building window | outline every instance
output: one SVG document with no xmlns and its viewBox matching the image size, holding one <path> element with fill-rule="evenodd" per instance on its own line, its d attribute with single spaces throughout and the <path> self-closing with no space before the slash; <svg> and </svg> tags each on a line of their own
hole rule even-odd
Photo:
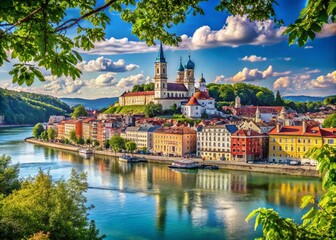
<svg viewBox="0 0 336 240">
<path fill-rule="evenodd" d="M 157 68 L 157 74 L 159 74 L 159 68 Z"/>
</svg>

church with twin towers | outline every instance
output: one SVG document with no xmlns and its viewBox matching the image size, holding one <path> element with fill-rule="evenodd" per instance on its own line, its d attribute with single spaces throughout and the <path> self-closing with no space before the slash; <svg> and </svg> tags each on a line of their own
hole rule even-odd
<svg viewBox="0 0 336 240">
<path fill-rule="evenodd" d="M 163 110 L 169 109 L 172 105 L 176 104 L 177 107 L 181 107 L 182 113 L 189 116 L 196 114 L 191 114 L 190 106 L 199 106 L 194 109 L 198 111 L 195 117 L 199 116 L 207 109 L 214 109 L 215 101 L 208 94 L 206 86 L 206 82 L 203 76 L 199 79 L 199 86 L 196 90 L 195 83 L 195 75 L 194 77 L 195 64 L 191 59 L 189 54 L 188 59 L 184 66 L 183 66 L 181 57 L 177 70 L 177 76 L 175 82 L 168 82 L 167 71 L 168 65 L 165 58 L 162 44 L 160 44 L 160 48 L 154 66 L 154 91 L 128 92 L 124 92 L 119 98 L 119 106 L 140 105 L 145 105 L 151 102 L 162 105 Z M 188 111 L 190 114 L 185 114 L 184 111 Z M 196 100 L 203 101 L 200 103 Z"/>
</svg>

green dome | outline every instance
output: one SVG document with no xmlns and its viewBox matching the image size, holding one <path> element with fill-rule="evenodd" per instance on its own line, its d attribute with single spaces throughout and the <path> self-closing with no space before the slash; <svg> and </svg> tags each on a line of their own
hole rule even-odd
<svg viewBox="0 0 336 240">
<path fill-rule="evenodd" d="M 190 56 L 189 54 L 189 58 L 185 66 L 185 69 L 192 69 L 192 71 L 195 67 L 195 65 L 193 61 L 191 61 Z"/>
<path fill-rule="evenodd" d="M 180 64 L 177 70 L 177 71 L 182 72 L 185 70 L 182 63 L 182 57 L 180 57 Z"/>
</svg>

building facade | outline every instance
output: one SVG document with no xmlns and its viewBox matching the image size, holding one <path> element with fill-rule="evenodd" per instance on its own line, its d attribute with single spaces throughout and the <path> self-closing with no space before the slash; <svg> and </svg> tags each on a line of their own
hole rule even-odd
<svg viewBox="0 0 336 240">
<path fill-rule="evenodd" d="M 154 138 L 154 148 L 153 146 L 154 153 L 169 156 L 177 156 L 182 157 L 188 154 L 196 154 L 196 131 L 190 128 L 186 127 L 163 127 L 165 128 L 156 129 L 153 134 Z"/>
<path fill-rule="evenodd" d="M 148 150 L 152 150 L 153 146 L 153 132 L 158 128 L 160 128 L 157 126 L 143 126 L 139 127 L 128 127 L 123 131 L 121 132 L 120 136 L 123 138 L 136 143 L 137 144 L 137 148 L 140 149 L 147 148 Z"/>
<path fill-rule="evenodd" d="M 247 162 L 259 160 L 266 160 L 268 152 L 268 135 L 259 133 L 253 130 L 244 130 L 240 129 L 231 136 L 231 160 L 239 162 Z"/>
<path fill-rule="evenodd" d="M 82 121 L 80 120 L 66 120 L 68 121 L 64 121 L 64 137 L 68 139 L 70 139 L 70 132 L 73 130 L 75 130 L 77 138 L 82 137 Z"/>
<path fill-rule="evenodd" d="M 220 160 L 231 161 L 231 135 L 237 131 L 238 129 L 236 125 L 217 125 L 211 126 L 199 127 L 197 131 L 197 156 L 203 159 L 208 160 Z"/>
</svg>

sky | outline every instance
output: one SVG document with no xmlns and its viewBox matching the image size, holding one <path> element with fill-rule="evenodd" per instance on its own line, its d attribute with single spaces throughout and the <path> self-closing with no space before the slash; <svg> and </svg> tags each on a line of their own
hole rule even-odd
<svg viewBox="0 0 336 240">
<path fill-rule="evenodd" d="M 276 9 L 278 17 L 282 18 L 285 22 L 284 26 L 277 26 L 270 20 L 263 22 L 251 22 L 246 17 L 232 16 L 214 10 L 219 1 L 211 0 L 200 5 L 205 10 L 205 15 L 188 16 L 186 22 L 173 27 L 170 31 L 182 37 L 182 41 L 178 47 L 164 46 L 165 55 L 168 66 L 168 81 L 174 83 L 181 56 L 185 64 L 190 53 L 192 60 L 195 64 L 195 73 L 196 83 L 203 73 L 207 83 L 223 83 L 230 84 L 241 82 L 267 87 L 274 91 L 279 90 L 282 96 L 294 95 L 325 96 L 336 94 L 336 24 L 330 23 L 325 25 L 321 34 L 313 41 L 309 41 L 304 47 L 300 47 L 296 44 L 289 46 L 287 36 L 281 35 L 288 25 L 294 22 L 307 1 L 299 1 L 285 0 L 279 1 L 280 6 Z M 78 49 L 84 60 L 76 65 L 83 73 L 79 79 L 75 81 L 64 77 L 58 78 L 45 73 L 47 81 L 43 83 L 36 80 L 31 87 L 12 84 L 11 76 L 7 73 L 11 70 L 11 64 L 6 63 L 0 67 L 0 87 L 46 94 L 58 97 L 82 98 L 91 99 L 106 97 L 117 97 L 125 91 L 131 89 L 134 84 L 148 83 L 153 81 L 154 69 L 154 62 L 158 52 L 159 42 L 154 46 L 148 46 L 131 33 L 132 25 L 122 21 L 117 13 L 108 13 L 111 18 L 111 24 L 106 28 L 106 40 L 95 44 L 95 48 L 88 52 Z M 76 8 L 68 11 L 69 19 L 79 13 Z M 75 29 L 71 29 L 68 34 L 75 36 Z"/>
</svg>

